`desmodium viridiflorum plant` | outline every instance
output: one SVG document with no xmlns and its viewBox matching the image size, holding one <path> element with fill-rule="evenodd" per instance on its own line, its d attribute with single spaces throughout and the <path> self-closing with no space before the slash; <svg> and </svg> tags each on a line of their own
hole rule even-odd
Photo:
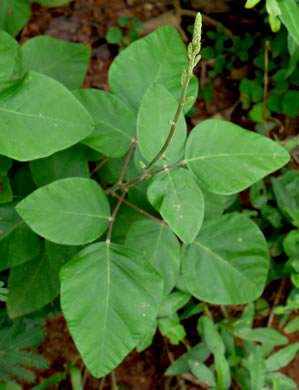
<svg viewBox="0 0 299 390">
<path fill-rule="evenodd" d="M 9 200 L 0 207 L 0 239 L 1 271 L 10 268 L 7 307 L 10 318 L 21 316 L 43 307 L 61 293 L 61 307 L 72 336 L 85 364 L 94 376 L 101 377 L 113 370 L 133 348 L 141 349 L 149 345 L 158 325 L 164 333 L 176 320 L 175 313 L 167 312 L 167 302 L 175 296 L 185 303 L 192 297 L 204 302 L 220 305 L 234 305 L 252 302 L 261 295 L 265 286 L 269 267 L 267 242 L 256 224 L 246 216 L 236 213 L 223 213 L 228 207 L 232 196 L 285 165 L 289 160 L 289 153 L 276 142 L 226 121 L 211 119 L 199 123 L 188 136 L 184 115 L 191 107 L 199 86 L 192 72 L 200 58 L 201 17 L 198 13 L 187 55 L 183 42 L 173 26 L 165 26 L 133 43 L 116 57 L 109 70 L 110 93 L 92 89 L 80 89 L 91 51 L 82 45 L 65 42 L 48 37 L 36 37 L 26 42 L 21 49 L 13 38 L 4 32 L 0 34 L 2 44 L 10 47 L 6 59 L 7 66 L 0 92 L 0 173 L 7 182 Z M 12 167 L 26 173 L 28 180 L 20 182 L 17 172 L 10 184 L 10 174 Z M 97 161 L 91 177 L 88 163 Z M 52 61 L 60 52 L 60 66 Z M 69 71 L 61 72 L 61 63 L 67 64 Z M 44 68 L 45 57 L 52 67 Z"/>
</svg>

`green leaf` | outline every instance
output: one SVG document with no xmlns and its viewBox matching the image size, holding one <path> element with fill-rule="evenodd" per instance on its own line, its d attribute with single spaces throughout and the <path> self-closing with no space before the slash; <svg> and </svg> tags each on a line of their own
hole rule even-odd
<svg viewBox="0 0 299 390">
<path fill-rule="evenodd" d="M 162 302 L 158 315 L 159 318 L 164 317 L 170 317 L 175 313 L 181 308 L 186 305 L 186 303 L 190 300 L 191 296 L 190 294 L 180 291 L 175 291 L 170 294 L 166 296 Z"/>
<path fill-rule="evenodd" d="M 251 328 L 253 325 L 255 312 L 255 308 L 253 303 L 251 303 L 247 305 L 247 306 L 244 310 L 240 318 L 235 321 L 234 321 L 232 325 L 234 329 L 247 328 Z"/>
<path fill-rule="evenodd" d="M 180 268 L 181 259 L 180 258 L 180 245 L 177 239 L 165 224 L 158 224 L 157 222 L 149 220 L 141 220 L 132 224 L 130 228 L 125 242 L 127 246 L 139 251 L 162 276 L 164 281 L 164 294 L 167 295 L 174 287 L 178 279 Z"/>
<path fill-rule="evenodd" d="M 107 198 L 102 189 L 96 182 L 90 179 L 80 178 L 69 178 L 59 180 L 37 190 L 31 194 L 17 205 L 16 209 L 19 214 L 32 229 L 36 233 L 49 240 L 59 244 L 70 245 L 79 245 L 88 243 L 93 241 L 99 237 L 104 233 L 108 226 L 110 215 L 110 207 Z"/>
<path fill-rule="evenodd" d="M 22 64 L 21 51 L 18 42 L 7 33 L 4 31 L 0 31 L 0 49 L 1 53 L 0 66 L 0 82 L 2 82 L 17 78 L 21 74 Z"/>
<path fill-rule="evenodd" d="M 284 250 L 288 257 L 290 257 L 299 258 L 299 229 L 295 230 L 293 230 L 289 232 L 286 236 L 283 241 L 283 246 Z"/>
<path fill-rule="evenodd" d="M 296 197 L 297 190 L 292 189 L 291 183 L 288 185 L 284 183 L 282 178 L 279 179 L 272 177 L 271 180 L 273 191 L 279 208 L 284 215 L 287 219 L 287 220 L 291 221 L 292 219 L 287 211 L 290 210 L 299 210 L 299 206 Z M 299 180 L 294 181 L 295 185 L 297 185 Z"/>
<path fill-rule="evenodd" d="M 46 158 L 34 160 L 30 162 L 30 167 L 34 181 L 38 187 L 44 186 L 56 180 L 71 177 L 84 177 L 88 178 L 90 176 L 88 163 L 86 159 L 83 151 L 77 144 L 75 146 L 54 154 Z"/>
<path fill-rule="evenodd" d="M 250 374 L 250 380 L 251 390 L 263 389 L 265 381 L 266 368 L 265 367 L 265 361 L 263 356 L 261 352 L 261 347 L 256 347 L 254 352 L 250 354 L 248 358 L 244 360 L 243 361 L 244 366 L 249 370 Z"/>
<path fill-rule="evenodd" d="M 38 36 L 29 40 L 23 45 L 22 49 L 25 71 L 32 71 L 41 73 L 55 79 L 65 85 L 67 88 L 72 89 L 80 88 L 83 83 L 86 74 L 91 53 L 91 49 L 87 46 L 80 43 L 73 43 L 57 39 L 47 36 Z"/>
<path fill-rule="evenodd" d="M 10 88 L 6 89 L 0 93 L 0 125 L 2 130 L 0 134 L 0 153 L 20 161 L 25 161 L 45 157 L 50 155 L 60 150 L 65 149 L 86 137 L 92 132 L 93 128 L 92 120 L 88 113 L 69 91 L 58 82 L 43 75 L 35 73 L 27 73 L 23 79 L 15 82 Z"/>
<path fill-rule="evenodd" d="M 184 243 L 191 243 L 199 232 L 202 224 L 204 213 L 204 203 L 203 196 L 197 184 L 190 173 L 184 168 L 173 168 L 164 172 L 154 176 L 148 190 L 148 197 L 150 202 L 160 213 L 165 221 Z"/>
<path fill-rule="evenodd" d="M 155 82 L 160 83 L 179 101 L 181 93 L 181 88 L 180 79 L 182 72 L 188 63 L 185 46 L 177 30 L 171 24 L 158 29 L 145 37 L 134 42 L 117 56 L 113 62 L 109 70 L 109 84 L 112 91 L 115 94 L 137 113 L 143 96 L 148 88 Z M 198 85 L 197 81 L 194 77 L 190 82 L 189 96 L 197 96 Z M 190 109 L 190 105 L 186 105 L 186 111 Z M 168 118 L 169 121 L 174 118 Z"/>
<path fill-rule="evenodd" d="M 32 352 L 32 349 L 35 348 L 37 343 L 41 343 L 44 336 L 44 330 L 38 326 L 32 326 L 25 328 L 20 326 L 20 322 L 15 321 L 11 326 L 1 326 L 0 335 L 0 348 L 1 352 L 0 357 L 0 382 L 2 383 L 9 382 L 13 377 L 19 379 L 20 382 L 33 382 L 36 376 L 30 371 L 23 367 L 29 367 L 39 369 L 46 369 L 50 363 L 42 356 Z"/>
<path fill-rule="evenodd" d="M 268 201 L 268 197 L 267 190 L 265 184 L 263 180 L 257 182 L 250 187 L 250 201 L 254 208 L 259 209 L 260 209 L 266 205 Z"/>
<path fill-rule="evenodd" d="M 155 336 L 157 329 L 157 322 L 158 321 L 154 320 L 151 326 L 151 327 L 142 338 L 139 342 L 136 347 L 137 352 L 141 352 L 147 348 L 152 344 L 154 336 Z"/>
<path fill-rule="evenodd" d="M 283 147 L 265 137 L 252 132 L 247 131 L 232 123 L 221 120 L 211 120 L 203 121 L 193 129 L 187 141 L 186 152 L 186 159 L 188 162 L 188 167 L 203 187 L 211 192 L 222 194 L 232 194 L 238 192 L 248 187 L 260 179 L 282 167 L 289 161 L 290 157 L 288 153 Z"/>
<path fill-rule="evenodd" d="M 205 362 L 210 355 L 210 352 L 205 343 L 200 343 L 195 346 L 188 352 L 187 352 L 181 356 L 175 361 L 172 363 L 170 367 L 166 370 L 165 375 L 166 376 L 179 375 L 183 373 L 188 372 L 190 369 L 188 362 L 194 360 L 192 361 Z"/>
<path fill-rule="evenodd" d="M 192 360 L 188 360 L 188 364 L 193 375 L 198 378 L 201 382 L 210 387 L 212 387 L 216 386 L 216 383 L 215 376 L 212 370 L 210 369 L 204 364 L 200 362 Z"/>
<path fill-rule="evenodd" d="M 282 106 L 283 110 L 286 114 L 292 118 L 296 118 L 297 114 L 298 114 L 299 104 L 299 92 L 294 90 L 288 90 L 282 99 Z"/>
<path fill-rule="evenodd" d="M 205 220 L 214 218 L 222 215 L 224 210 L 226 207 L 227 197 L 209 192 L 205 190 L 201 190 L 203 195 L 204 201 L 204 218 Z"/>
<path fill-rule="evenodd" d="M 275 389 L 282 390 L 296 390 L 297 386 L 295 382 L 290 378 L 283 374 L 279 373 L 270 373 L 272 374 L 267 374 L 266 379 L 266 380 L 271 383 L 268 384 L 273 384 L 273 390 Z"/>
<path fill-rule="evenodd" d="M 0 204 L 3 204 L 8 203 L 13 201 L 13 193 L 10 184 L 10 180 L 8 176 L 6 175 L 0 174 Z"/>
<path fill-rule="evenodd" d="M 175 345 L 177 345 L 183 340 L 186 335 L 186 332 L 184 328 L 179 322 L 169 318 L 163 318 L 158 321 L 158 323 L 159 329 L 162 335 L 168 337 L 171 343 Z"/>
<path fill-rule="evenodd" d="M 83 89 L 75 92 L 76 97 L 88 111 L 94 120 L 95 124 L 95 130 L 88 137 L 84 139 L 83 143 L 93 149 L 101 152 L 110 157 L 121 157 L 128 151 L 136 133 L 136 121 L 135 117 L 131 111 L 122 101 L 112 94 L 103 91 L 92 89 Z"/>
<path fill-rule="evenodd" d="M 238 329 L 234 332 L 235 336 L 236 336 L 245 340 L 259 342 L 265 345 L 278 346 L 286 344 L 288 340 L 285 336 L 281 334 L 277 331 L 271 328 L 257 328 L 253 329 L 243 328 L 242 329 Z"/>
<path fill-rule="evenodd" d="M 262 123 L 264 119 L 263 118 L 263 103 L 261 102 L 256 104 L 255 104 L 249 112 L 248 117 L 249 115 L 250 120 L 254 121 L 255 122 Z M 267 108 L 266 110 L 266 117 L 268 117 L 270 116 L 270 112 Z"/>
<path fill-rule="evenodd" d="M 224 355 L 225 351 L 225 346 L 221 337 L 219 334 L 215 325 L 208 317 L 204 316 L 205 317 L 200 317 L 199 322 L 199 326 L 201 327 L 202 331 L 202 336 L 210 351 L 215 355 L 219 354 Z"/>
<path fill-rule="evenodd" d="M 33 0 L 36 1 L 41 5 L 47 7 L 56 7 L 64 5 L 70 2 L 72 0 Z"/>
<path fill-rule="evenodd" d="M 283 226 L 283 217 L 282 215 L 276 207 L 271 206 L 267 204 L 261 208 L 261 212 L 263 219 L 264 219 L 270 222 L 273 227 L 277 229 Z"/>
<path fill-rule="evenodd" d="M 41 384 L 33 387 L 32 390 L 42 390 L 47 389 L 52 385 L 56 385 L 62 381 L 64 379 L 66 379 L 67 373 L 66 371 L 62 371 L 64 372 L 59 372 L 55 374 L 44 380 L 45 381 Z M 7 390 L 9 389 L 4 389 Z"/>
<path fill-rule="evenodd" d="M 18 215 L 12 205 L 5 206 L 0 206 L 0 271 L 21 264 L 38 256 L 41 250 L 41 242 L 38 236 L 35 235 L 27 226 Z"/>
<path fill-rule="evenodd" d="M 231 389 L 232 379 L 229 364 L 227 360 L 224 355 L 218 353 L 216 354 L 215 355 L 215 367 L 217 374 L 217 383 L 220 389 Z"/>
<path fill-rule="evenodd" d="M 284 367 L 291 361 L 293 360 L 296 355 L 298 350 L 299 350 L 299 343 L 295 343 L 293 344 L 288 346 L 280 350 L 269 357 L 266 361 L 266 369 L 269 371 L 274 371 L 279 370 Z"/>
<path fill-rule="evenodd" d="M 17 35 L 27 22 L 30 17 L 30 7 L 27 1 L 21 0 L 1 0 L 0 7 L 0 28 L 6 31 L 13 36 Z"/>
<path fill-rule="evenodd" d="M 238 304 L 251 302 L 260 296 L 265 286 L 269 265 L 269 255 L 266 241 L 262 233 L 253 221 L 243 215 L 235 214 L 230 214 L 204 222 L 204 227 L 191 245 L 183 247 L 183 274 L 186 286 L 191 293 L 200 300 L 215 304 Z"/>
<path fill-rule="evenodd" d="M 64 246 L 57 245 L 46 241 L 46 252 L 32 260 L 11 269 L 8 284 L 9 293 L 8 297 L 7 306 L 8 313 L 11 318 L 22 316 L 41 308 L 52 301 L 55 297 L 59 295 L 60 288 L 59 273 L 62 266 L 78 252 L 78 247 Z"/>
<path fill-rule="evenodd" d="M 121 43 L 124 37 L 122 32 L 119 28 L 114 26 L 114 27 L 109 28 L 109 29 L 106 35 L 106 39 L 108 43 L 114 44 Z"/>
<path fill-rule="evenodd" d="M 245 8 L 252 8 L 260 2 L 262 0 L 247 0 L 245 6 Z"/>
<path fill-rule="evenodd" d="M 4 282 L 0 281 L 0 301 L 4 302 L 7 301 L 7 296 L 6 296 L 8 292 L 8 288 L 7 290 L 4 286 L 3 288 L 4 284 Z"/>
<path fill-rule="evenodd" d="M 295 0 L 277 0 L 281 13 L 280 18 L 282 22 L 286 27 L 293 38 L 297 43 L 298 46 L 299 44 L 299 28 L 298 24 L 299 16 L 299 12 L 298 5 Z"/>
<path fill-rule="evenodd" d="M 137 124 L 138 145 L 142 154 L 146 160 L 151 161 L 159 152 L 163 146 L 168 136 L 171 126 L 168 121 L 174 118 L 177 108 L 177 104 L 176 100 L 168 90 L 161 84 L 154 83 L 145 93 L 138 113 Z M 184 116 L 181 116 L 178 123 L 174 136 L 165 154 L 168 164 L 174 163 L 184 156 L 184 145 L 187 132 L 187 128 Z M 166 162 L 161 159 L 157 165 L 162 166 Z"/>
<path fill-rule="evenodd" d="M 132 17 L 128 16 L 120 16 L 117 20 L 118 24 L 123 27 L 124 26 L 130 22 L 131 20 L 132 22 Z"/>
<path fill-rule="evenodd" d="M 123 359 L 138 343 L 144 335 L 150 328 L 159 308 L 163 292 L 163 284 L 161 278 L 147 260 L 140 254 L 128 248 L 115 244 L 109 245 L 102 242 L 90 246 L 82 251 L 62 269 L 61 274 L 62 287 L 61 292 L 61 301 L 63 312 L 77 347 L 85 363 L 92 374 L 96 377 L 104 376 L 117 366 Z"/>
<path fill-rule="evenodd" d="M 295 332 L 299 330 L 299 316 L 297 316 L 292 320 L 290 321 L 284 329 L 285 332 L 287 333 L 291 333 Z"/>
</svg>

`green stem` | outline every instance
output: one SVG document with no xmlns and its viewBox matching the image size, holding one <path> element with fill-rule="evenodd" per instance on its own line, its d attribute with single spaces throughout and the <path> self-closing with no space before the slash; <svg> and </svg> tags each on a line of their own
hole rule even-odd
<svg viewBox="0 0 299 390">
<path fill-rule="evenodd" d="M 192 43 L 189 44 L 188 49 L 188 69 L 183 71 L 182 80 L 182 91 L 180 101 L 173 121 L 171 121 L 171 127 L 169 133 L 165 142 L 161 149 L 148 165 L 144 169 L 142 173 L 135 179 L 126 183 L 119 182 L 104 192 L 107 194 L 113 193 L 119 189 L 127 189 L 132 186 L 136 184 L 146 178 L 150 173 L 151 168 L 161 159 L 164 157 L 167 150 L 172 141 L 181 115 L 183 111 L 184 106 L 186 103 L 186 99 L 189 83 L 193 75 L 193 69 L 197 64 L 200 59 L 200 55 L 199 55 L 201 44 L 201 31 L 202 25 L 201 14 L 197 12 L 194 29 Z"/>
<path fill-rule="evenodd" d="M 189 67 L 183 86 L 180 102 L 170 129 L 170 131 L 166 140 L 160 151 L 158 153 L 153 159 L 144 169 L 142 173 L 136 178 L 126 183 L 117 183 L 113 186 L 105 191 L 108 194 L 112 193 L 122 188 L 126 188 L 127 189 L 132 186 L 143 180 L 148 176 L 151 169 L 160 159 L 164 157 L 165 153 L 169 146 L 174 136 L 178 123 L 178 122 L 183 110 L 183 108 L 186 102 L 186 97 L 189 83 L 193 75 L 193 66 L 195 58 L 195 55 L 192 55 Z M 179 163 L 180 166 L 184 164 Z M 176 164 L 173 165 L 177 166 Z"/>
<path fill-rule="evenodd" d="M 118 388 L 116 378 L 115 373 L 113 370 L 110 374 L 111 388 L 113 390 L 118 390 Z"/>
</svg>

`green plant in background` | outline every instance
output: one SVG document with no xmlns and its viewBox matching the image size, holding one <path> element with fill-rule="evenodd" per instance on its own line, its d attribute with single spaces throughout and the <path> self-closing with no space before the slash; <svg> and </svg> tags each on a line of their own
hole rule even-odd
<svg viewBox="0 0 299 390">
<path fill-rule="evenodd" d="M 106 35 L 106 39 L 108 43 L 121 45 L 127 46 L 131 43 L 139 39 L 140 37 L 140 33 L 143 29 L 143 25 L 141 21 L 137 18 L 133 18 L 128 16 L 122 16 L 117 19 L 118 24 L 121 28 L 114 26 L 109 29 Z"/>
<path fill-rule="evenodd" d="M 28 351 L 28 348 L 35 349 L 41 342 L 44 336 L 44 332 L 43 329 L 37 326 L 25 328 L 20 322 L 17 321 L 10 325 L 1 326 L 0 333 L 0 383 L 6 382 L 8 383 L 13 382 L 13 379 L 17 379 L 21 381 L 33 382 L 35 378 L 35 374 L 23 367 L 29 367 L 37 369 L 45 369 L 48 365 L 48 361 L 43 357 L 31 351 Z"/>
<path fill-rule="evenodd" d="M 208 304 L 223 305 L 249 304 L 260 297 L 265 287 L 270 266 L 268 246 L 262 231 L 248 216 L 231 209 L 235 195 L 288 163 L 290 157 L 288 152 L 276 142 L 226 121 L 208 120 L 197 125 L 188 137 L 184 115 L 192 106 L 199 87 L 192 71 L 200 60 L 201 38 L 201 17 L 198 13 L 192 39 L 186 56 L 185 46 L 174 27 L 166 26 L 133 43 L 116 57 L 109 70 L 109 83 L 112 93 L 90 89 L 81 89 L 91 51 L 82 45 L 69 43 L 46 37 L 37 37 L 27 41 L 21 49 L 10 35 L 1 32 L 0 45 L 5 48 L 0 93 L 0 172 L 12 194 L 0 207 L 0 277 L 6 276 L 9 268 L 7 311 L 11 318 L 23 316 L 44 307 L 61 293 L 61 306 L 72 336 L 85 364 L 94 376 L 103 377 L 114 369 L 133 348 L 141 350 L 150 344 L 157 328 L 175 344 L 184 342 L 185 332 L 180 320 L 208 309 Z M 265 333 L 272 349 L 259 347 L 256 342 L 264 342 L 259 330 L 251 330 L 252 321 L 246 321 L 245 333 L 234 333 L 230 320 L 221 325 L 228 335 L 227 343 L 234 347 L 234 336 L 248 341 L 248 346 L 233 363 L 227 361 L 229 348 L 219 341 L 218 331 L 206 315 L 199 318 L 199 333 L 204 341 L 205 355 L 214 354 L 217 380 L 212 368 L 204 365 L 206 358 L 192 358 L 187 368 L 213 387 L 229 388 L 232 376 L 247 368 L 252 389 L 261 382 L 253 362 L 261 362 L 275 346 L 285 344 L 285 338 L 270 329 Z M 265 381 L 272 381 L 278 365 L 263 368 Z M 296 220 L 296 208 L 282 206 L 289 219 Z M 176 312 L 185 305 L 188 309 L 182 318 Z M 52 61 L 51 69 L 43 65 Z M 58 52 L 60 63 L 54 61 Z"/>
<path fill-rule="evenodd" d="M 286 376 L 276 371 L 287 365 L 295 356 L 299 348 L 299 342 L 280 349 L 277 353 L 270 354 L 275 347 L 285 345 L 289 340 L 280 333 L 270 328 L 258 328 L 252 329 L 255 313 L 255 305 L 251 303 L 244 309 L 240 319 L 225 318 L 221 320 L 213 319 L 210 314 L 199 318 L 197 328 L 202 341 L 174 362 L 167 370 L 165 376 L 182 375 L 187 379 L 190 371 L 205 388 L 218 389 L 231 389 L 232 377 L 242 390 L 251 390 L 267 388 L 272 389 L 296 389 L 296 383 Z M 208 366 L 205 362 L 209 360 L 212 354 L 214 360 L 213 364 Z"/>
<path fill-rule="evenodd" d="M 8 290 L 7 289 L 2 286 L 4 286 L 4 282 L 0 281 L 0 301 L 5 301 L 7 300 L 7 296 L 6 296 L 8 292 Z"/>
<path fill-rule="evenodd" d="M 279 31 L 281 26 L 281 22 L 285 25 L 293 39 L 296 41 L 297 45 L 299 45 L 299 33 L 297 21 L 299 17 L 298 2 L 297 0 L 265 0 L 266 10 L 269 16 L 269 21 L 272 31 L 275 32 Z M 262 1 L 260 0 L 247 0 L 245 7 L 248 8 L 253 8 Z"/>
<path fill-rule="evenodd" d="M 1 0 L 0 9 L 0 29 L 2 29 L 14 36 L 18 34 L 28 21 L 30 17 L 31 13 L 30 6 L 31 3 L 37 3 L 43 6 L 48 7 L 57 7 L 68 3 L 72 0 Z"/>
</svg>

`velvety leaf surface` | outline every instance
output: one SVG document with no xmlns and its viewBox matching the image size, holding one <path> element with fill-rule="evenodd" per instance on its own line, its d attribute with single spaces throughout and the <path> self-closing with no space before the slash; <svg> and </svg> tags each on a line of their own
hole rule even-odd
<svg viewBox="0 0 299 390">
<path fill-rule="evenodd" d="M 7 81 L 14 78 L 20 73 L 21 69 L 21 51 L 19 47 L 18 42 L 7 33 L 4 31 L 0 31 L 0 49 L 1 53 L 0 62 L 0 82 Z"/>
<path fill-rule="evenodd" d="M 4 206 L 0 206 L 0 271 L 23 263 L 39 255 L 41 248 L 41 241 L 39 237 L 35 235 L 18 215 L 15 210 L 14 205 L 8 205 Z"/>
<path fill-rule="evenodd" d="M 243 190 L 267 175 L 275 171 L 285 165 L 290 159 L 289 153 L 281 146 L 265 137 L 243 129 L 235 124 L 221 120 L 211 119 L 203 122 L 196 126 L 192 131 L 187 141 L 185 158 L 188 162 L 188 167 L 193 174 L 204 188 L 211 192 L 229 195 Z"/>
<path fill-rule="evenodd" d="M 90 175 L 88 163 L 84 152 L 79 145 L 75 145 L 75 146 L 56 153 L 48 157 L 31 161 L 30 166 L 33 178 L 38 187 L 44 186 L 56 180 L 71 177 L 84 177 L 88 178 Z"/>
<path fill-rule="evenodd" d="M 20 161 L 25 161 L 45 157 L 50 155 L 56 152 L 67 148 L 80 141 L 91 133 L 93 129 L 93 120 L 85 109 L 65 87 L 56 81 L 43 75 L 36 73 L 27 73 L 23 79 L 15 82 L 11 87 L 6 89 L 0 93 L 0 153 Z"/>
<path fill-rule="evenodd" d="M 90 179 L 80 178 L 69 178 L 56 181 L 35 191 L 17 205 L 16 210 L 25 221 L 36 233 L 49 240 L 59 244 L 70 245 L 79 245 L 94 241 L 104 233 L 108 226 L 110 214 L 110 207 L 107 198 L 102 189 L 96 182 Z"/>
<path fill-rule="evenodd" d="M 33 71 L 41 73 L 53 78 L 65 85 L 67 88 L 72 89 L 80 88 L 83 83 L 86 74 L 91 53 L 91 49 L 87 46 L 80 43 L 74 43 L 61 40 L 46 36 L 37 36 L 27 41 L 22 47 L 24 66 L 25 71 Z"/>
<path fill-rule="evenodd" d="M 180 82 L 181 74 L 188 64 L 185 45 L 176 29 L 171 24 L 158 29 L 154 32 L 139 40 L 133 43 L 119 54 L 113 62 L 109 70 L 109 84 L 112 91 L 115 94 L 137 113 L 144 94 L 149 87 L 155 82 L 162 84 L 179 101 L 182 88 Z M 198 87 L 196 78 L 193 78 L 190 83 L 189 94 L 196 97 Z M 191 107 L 187 105 L 186 110 Z M 174 118 L 168 118 L 169 121 Z"/>
<path fill-rule="evenodd" d="M 83 89 L 75 92 L 75 96 L 86 108 L 94 120 L 95 124 L 95 129 L 92 134 L 87 137 L 83 142 L 90 147 L 111 157 L 121 157 L 128 151 L 134 138 L 136 131 L 136 120 L 134 115 L 128 107 L 128 106 L 115 96 L 109 93 L 103 91 L 92 89 Z"/>
<path fill-rule="evenodd" d="M 82 251 L 61 270 L 61 280 L 62 284 L 61 297 L 62 308 L 70 331 L 78 349 L 88 368 L 94 377 L 100 377 L 104 376 L 114 369 L 133 348 L 151 327 L 152 323 L 156 316 L 163 295 L 163 284 L 161 278 L 145 258 L 134 250 L 116 244 L 108 245 L 102 242 L 90 246 Z"/>
<path fill-rule="evenodd" d="M 148 197 L 150 202 L 161 214 L 165 221 L 184 243 L 191 243 L 198 233 L 201 227 L 204 215 L 204 203 L 203 196 L 197 184 L 188 170 L 181 168 L 173 168 L 164 172 L 154 176 L 148 190 Z"/>
<path fill-rule="evenodd" d="M 27 1 L 21 0 L 1 0 L 0 5 L 0 28 L 6 31 L 13 36 L 17 35 L 30 18 L 30 7 Z"/>
<path fill-rule="evenodd" d="M 126 240 L 126 246 L 133 248 L 143 254 L 157 271 L 162 275 L 164 282 L 164 293 L 167 294 L 172 290 L 176 283 L 179 275 L 180 267 L 180 245 L 177 239 L 171 231 L 164 225 L 151 220 L 143 220 L 135 222 L 130 228 Z"/>
<path fill-rule="evenodd" d="M 207 221 L 199 234 L 191 245 L 185 247 L 183 253 L 183 274 L 186 286 L 193 295 L 199 299 L 214 304 L 240 304 L 252 301 L 259 297 L 264 288 L 269 266 L 269 258 L 266 240 L 254 222 L 242 215 L 234 214 L 230 214 Z"/>
<path fill-rule="evenodd" d="M 177 101 L 167 89 L 161 84 L 155 83 L 147 90 L 142 100 L 137 120 L 137 128 L 138 144 L 141 152 L 147 161 L 151 161 L 159 152 L 167 139 L 170 129 L 169 118 L 174 118 L 177 107 Z M 185 120 L 183 116 L 181 116 L 178 123 L 175 134 L 170 145 L 165 153 L 168 164 L 174 163 L 184 156 L 184 145 L 187 132 L 187 128 Z M 157 165 L 163 166 L 166 161 L 160 160 Z"/>
<path fill-rule="evenodd" d="M 27 314 L 39 309 L 52 301 L 55 297 L 59 295 L 60 288 L 59 273 L 62 266 L 78 252 L 78 247 L 64 246 L 46 242 L 46 251 L 42 254 L 34 259 L 11 269 L 8 284 L 9 292 L 7 306 L 9 316 L 13 318 Z"/>
</svg>

